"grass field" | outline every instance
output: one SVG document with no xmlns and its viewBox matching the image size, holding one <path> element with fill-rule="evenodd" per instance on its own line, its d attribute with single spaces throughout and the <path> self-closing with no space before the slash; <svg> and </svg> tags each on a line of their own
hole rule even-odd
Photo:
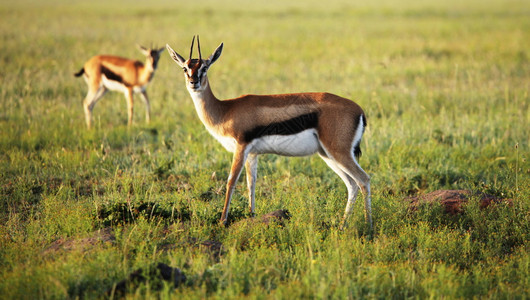
<svg viewBox="0 0 530 300">
<path fill-rule="evenodd" d="M 153 275 L 126 290 L 125 297 L 132 299 L 157 298 L 193 299 L 204 298 L 320 298 L 343 299 L 463 298 L 530 299 L 529 243 L 530 223 L 530 166 L 528 162 L 530 129 L 530 2 L 521 0 L 375 1 L 367 2 L 342 0 L 290 2 L 276 0 L 258 1 L 12 1 L 0 0 L 0 297 L 5 299 L 106 298 L 117 283 L 139 268 L 152 270 L 159 261 L 182 270 L 188 279 L 177 289 Z M 86 130 L 81 102 L 87 90 L 84 81 L 73 76 L 92 55 L 103 53 L 143 59 L 135 44 L 164 46 L 168 42 L 176 51 L 187 55 L 193 34 L 200 34 L 203 55 L 210 54 L 221 41 L 225 44 L 223 54 L 208 74 L 215 95 L 225 99 L 248 93 L 265 94 L 310 91 L 328 91 L 356 101 L 365 109 L 369 124 L 362 142 L 363 155 L 359 162 L 372 178 L 374 233 L 370 236 L 362 211 L 362 201 L 357 201 L 349 228 L 341 232 L 338 227 L 346 202 L 346 187 L 319 157 L 299 158 L 264 156 L 260 159 L 256 200 L 258 216 L 279 209 L 287 209 L 292 217 L 284 226 L 249 223 L 222 228 L 218 224 L 231 157 L 206 131 L 195 113 L 180 70 L 165 52 L 148 90 L 152 104 L 152 123 L 145 125 L 143 104 L 137 96 L 133 127 L 127 128 L 126 102 L 121 94 L 109 93 L 94 107 L 95 129 Z M 478 199 L 472 197 L 457 216 L 448 215 L 440 205 L 424 206 L 410 212 L 407 198 L 442 189 L 464 189 L 512 200 L 481 209 Z M 245 184 L 240 179 L 229 215 L 235 223 L 248 218 Z M 92 242 L 96 231 L 110 228 L 115 236 L 111 242 Z M 203 241 L 222 243 L 221 255 L 213 255 L 199 245 Z"/>
</svg>

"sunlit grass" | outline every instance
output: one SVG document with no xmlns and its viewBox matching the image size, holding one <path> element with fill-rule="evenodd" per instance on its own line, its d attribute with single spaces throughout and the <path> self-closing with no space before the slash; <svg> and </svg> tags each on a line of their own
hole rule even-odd
<svg viewBox="0 0 530 300">
<path fill-rule="evenodd" d="M 162 262 L 182 269 L 189 280 L 177 290 L 166 284 L 158 291 L 153 288 L 154 278 L 127 292 L 129 298 L 331 298 L 528 298 L 528 249 L 530 180 L 528 163 L 530 55 L 530 7 L 526 1 L 404 1 L 353 2 L 337 0 L 284 3 L 275 1 L 235 2 L 200 1 L 176 4 L 172 1 L 114 3 L 61 1 L 0 3 L 0 63 L 0 296 L 8 298 L 99 298 L 134 270 Z M 237 223 L 248 218 L 246 190 L 242 179 L 237 187 L 230 213 L 235 225 L 225 229 L 218 226 L 231 157 L 206 131 L 196 115 L 179 69 L 165 53 L 148 91 L 152 101 L 153 122 L 146 126 L 142 101 L 135 101 L 134 127 L 127 128 L 124 96 L 108 92 L 94 108 L 95 130 L 85 130 L 81 102 L 87 90 L 84 81 L 72 76 L 91 55 L 105 53 L 140 59 L 135 44 L 169 45 L 186 55 L 192 35 L 200 33 L 203 55 L 210 54 L 221 41 L 225 46 L 222 56 L 208 73 L 212 87 L 218 98 L 229 98 L 248 93 L 261 94 L 325 90 L 357 101 L 368 115 L 361 165 L 372 177 L 374 235 L 368 235 L 360 201 L 356 204 L 350 227 L 343 232 L 337 229 L 345 205 L 346 189 L 341 181 L 319 158 L 260 157 L 256 194 L 258 216 L 280 208 L 289 210 L 293 218 L 283 226 Z M 467 189 L 513 200 L 510 205 L 501 203 L 484 210 L 475 198 L 468 201 L 461 215 L 448 216 L 440 205 L 423 207 L 411 214 L 406 198 L 439 189 Z M 112 227 L 116 241 L 54 252 L 45 252 L 56 240 L 81 240 L 106 227 Z M 208 239 L 223 243 L 223 254 L 218 259 L 192 245 Z"/>
</svg>

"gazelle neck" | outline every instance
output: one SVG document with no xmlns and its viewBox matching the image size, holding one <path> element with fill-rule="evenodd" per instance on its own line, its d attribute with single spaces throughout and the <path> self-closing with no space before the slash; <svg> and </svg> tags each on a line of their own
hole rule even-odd
<svg viewBox="0 0 530 300">
<path fill-rule="evenodd" d="M 203 87 L 199 90 L 195 90 L 191 89 L 188 84 L 188 90 L 191 96 L 194 103 L 195 108 L 198 114 L 201 121 L 208 127 L 214 126 L 222 122 L 224 112 L 223 108 L 222 101 L 216 98 L 212 91 L 207 76 L 204 80 Z"/>
<path fill-rule="evenodd" d="M 143 65 L 140 70 L 140 78 L 142 79 L 141 81 L 148 83 L 153 77 L 155 70 L 155 69 L 149 60 L 150 59 L 146 59 L 145 63 Z"/>
</svg>

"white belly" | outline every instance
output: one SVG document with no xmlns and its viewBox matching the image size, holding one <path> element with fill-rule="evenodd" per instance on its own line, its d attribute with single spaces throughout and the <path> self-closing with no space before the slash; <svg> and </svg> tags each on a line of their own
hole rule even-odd
<svg viewBox="0 0 530 300">
<path fill-rule="evenodd" d="M 103 84 L 108 90 L 121 92 L 124 93 L 128 92 L 128 89 L 123 83 L 116 81 L 108 79 L 106 76 L 102 76 L 102 80 Z M 135 93 L 139 93 L 145 91 L 146 87 L 146 85 L 142 86 L 134 86 L 133 88 L 133 92 Z"/>
<path fill-rule="evenodd" d="M 276 135 L 266 136 L 256 139 L 251 142 L 251 146 L 250 153 L 261 154 L 269 153 L 287 156 L 304 156 L 311 155 L 317 152 L 320 146 L 317 134 L 315 129 L 309 129 L 294 135 Z"/>
<path fill-rule="evenodd" d="M 108 90 L 121 92 L 124 93 L 128 91 L 127 87 L 122 83 L 120 82 L 108 79 L 106 76 L 102 76 L 102 82 L 103 84 Z"/>
</svg>

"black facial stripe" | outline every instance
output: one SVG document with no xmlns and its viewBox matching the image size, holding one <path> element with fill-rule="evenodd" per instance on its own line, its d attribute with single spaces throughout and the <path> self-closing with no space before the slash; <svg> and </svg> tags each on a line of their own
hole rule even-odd
<svg viewBox="0 0 530 300">
<path fill-rule="evenodd" d="M 257 138 L 265 136 L 274 135 L 291 135 L 296 134 L 308 129 L 315 128 L 318 126 L 318 113 L 316 112 L 306 114 L 284 121 L 280 122 L 272 123 L 268 125 L 257 126 L 250 130 L 245 132 L 243 137 L 244 141 L 248 143 Z"/>
<path fill-rule="evenodd" d="M 187 73 L 187 75 L 188 79 L 192 82 L 197 82 L 201 81 L 199 79 L 199 77 L 197 73 L 192 73 L 191 76 Z"/>
</svg>

